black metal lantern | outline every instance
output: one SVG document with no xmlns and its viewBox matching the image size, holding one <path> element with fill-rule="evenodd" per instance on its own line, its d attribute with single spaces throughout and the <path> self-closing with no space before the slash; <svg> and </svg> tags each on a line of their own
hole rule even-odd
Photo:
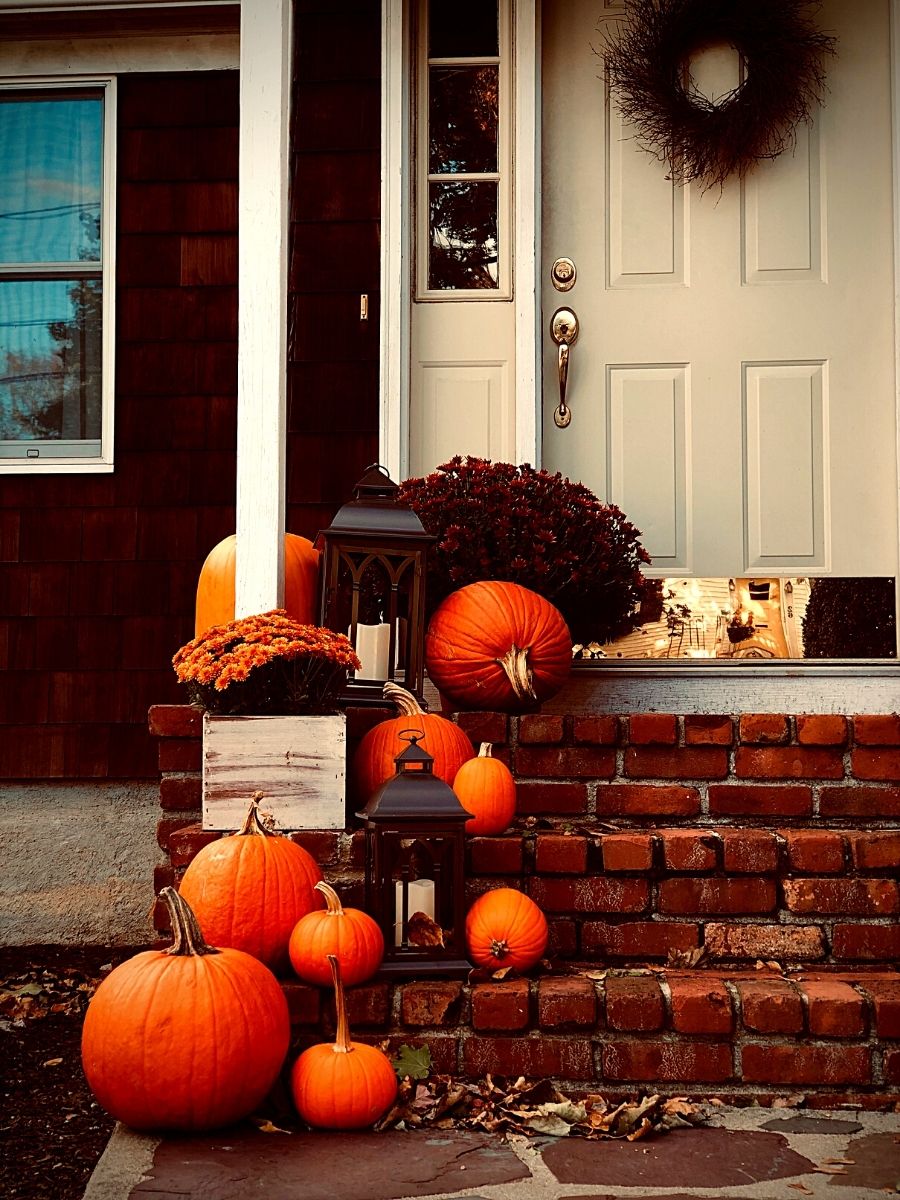
<svg viewBox="0 0 900 1200">
<path fill-rule="evenodd" d="M 366 848 L 366 908 L 380 926 L 386 942 L 382 973 L 426 976 L 467 974 L 472 967 L 465 954 L 465 823 L 472 815 L 463 808 L 450 786 L 433 774 L 433 759 L 418 743 L 422 731 L 411 729 L 399 735 L 411 743 L 395 758 L 397 773 L 374 793 L 365 810 L 357 815 L 365 820 Z"/>
<path fill-rule="evenodd" d="M 355 486 L 352 499 L 339 510 L 329 528 L 318 533 L 317 544 L 323 551 L 320 624 L 348 635 L 362 662 L 362 669 L 352 677 L 342 698 L 346 703 L 383 704 L 383 686 L 387 679 L 401 684 L 422 702 L 424 673 L 425 575 L 427 549 L 435 538 L 427 533 L 414 510 L 397 499 L 398 487 L 383 467 L 373 464 Z"/>
</svg>

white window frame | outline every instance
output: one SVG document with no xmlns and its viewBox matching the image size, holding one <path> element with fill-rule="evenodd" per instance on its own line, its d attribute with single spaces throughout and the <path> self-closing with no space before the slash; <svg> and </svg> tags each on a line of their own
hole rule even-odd
<svg viewBox="0 0 900 1200">
<path fill-rule="evenodd" d="M 103 136 L 102 159 L 101 241 L 102 328 L 101 333 L 101 415 L 100 451 L 98 455 L 64 455 L 40 456 L 40 444 L 34 445 L 39 452 L 35 457 L 0 457 L 0 474 L 23 474 L 110 473 L 114 467 L 115 327 L 116 150 L 117 108 L 116 78 L 111 75 L 67 75 L 28 78 L 4 76 L 0 81 L 0 96 L 7 91 L 62 94 L 71 90 L 97 89 L 103 92 Z"/>
</svg>

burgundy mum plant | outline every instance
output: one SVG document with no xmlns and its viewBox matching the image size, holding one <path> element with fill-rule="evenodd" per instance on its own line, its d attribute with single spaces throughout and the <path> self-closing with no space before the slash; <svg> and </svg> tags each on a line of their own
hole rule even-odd
<svg viewBox="0 0 900 1200">
<path fill-rule="evenodd" d="M 430 613 L 450 592 L 477 580 L 494 579 L 513 581 L 543 595 L 561 610 L 576 642 L 607 641 L 631 631 L 646 615 L 647 606 L 659 593 L 659 583 L 645 579 L 640 568 L 651 561 L 639 540 L 640 533 L 616 506 L 601 503 L 587 487 L 543 470 L 458 455 L 426 477 L 408 479 L 400 487 L 400 497 L 414 509 L 428 532 L 438 537 L 428 556 L 427 602 Z M 644 605 L 644 613 L 639 619 L 637 610 Z"/>
</svg>

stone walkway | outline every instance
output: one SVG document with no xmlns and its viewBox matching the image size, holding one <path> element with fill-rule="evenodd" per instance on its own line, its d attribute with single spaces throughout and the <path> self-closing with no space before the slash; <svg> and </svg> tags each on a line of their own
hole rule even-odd
<svg viewBox="0 0 900 1200">
<path fill-rule="evenodd" d="M 372 1134 L 266 1133 L 242 1127 L 202 1137 L 162 1139 L 138 1135 L 118 1126 L 86 1189 L 85 1200 L 241 1200 L 396 1200 L 413 1196 L 449 1200 L 687 1200 L 699 1197 L 756 1200 L 883 1200 L 887 1194 L 900 1195 L 900 1114 L 751 1109 L 716 1109 L 708 1126 L 635 1142 L 588 1142 L 581 1139 L 509 1139 L 464 1131 Z"/>
</svg>

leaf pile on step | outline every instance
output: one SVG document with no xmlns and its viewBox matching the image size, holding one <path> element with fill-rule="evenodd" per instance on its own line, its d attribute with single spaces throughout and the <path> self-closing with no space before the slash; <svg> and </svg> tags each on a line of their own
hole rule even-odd
<svg viewBox="0 0 900 1200">
<path fill-rule="evenodd" d="M 463 1128 L 531 1136 L 578 1136 L 594 1140 L 609 1138 L 632 1140 L 704 1123 L 708 1118 L 701 1105 L 680 1097 L 649 1096 L 636 1101 L 611 1105 L 599 1095 L 590 1094 L 578 1099 L 568 1098 L 546 1079 L 531 1083 L 522 1076 L 512 1083 L 490 1075 L 474 1084 L 448 1076 L 434 1075 L 424 1079 L 408 1075 L 402 1080 L 396 1103 L 377 1125 L 376 1129 Z"/>
<path fill-rule="evenodd" d="M 21 1024 L 28 1020 L 41 1019 L 53 1014 L 78 1015 L 86 1010 L 87 1004 L 102 979 L 79 970 L 60 972 L 45 968 L 35 968 L 8 979 L 0 979 L 0 1022 Z"/>
</svg>

